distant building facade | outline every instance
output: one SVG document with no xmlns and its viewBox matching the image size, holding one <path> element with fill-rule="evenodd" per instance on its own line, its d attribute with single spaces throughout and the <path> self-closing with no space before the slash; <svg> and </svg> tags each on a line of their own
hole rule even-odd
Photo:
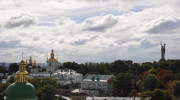
<svg viewBox="0 0 180 100">
<path fill-rule="evenodd" d="M 113 75 L 98 75 L 90 74 L 86 74 L 83 78 L 81 82 L 81 87 L 80 92 L 82 92 L 86 93 L 90 96 L 99 95 L 99 91 L 104 91 L 111 92 L 113 89 L 113 82 L 115 78 Z"/>
<path fill-rule="evenodd" d="M 26 69 L 27 67 L 30 71 L 31 69 L 31 72 L 41 72 L 42 70 L 41 66 L 40 68 L 40 64 L 41 63 L 37 64 L 35 59 L 33 63 L 33 61 L 31 56 L 30 55 L 29 64 L 26 59 Z"/>
<path fill-rule="evenodd" d="M 83 77 L 83 75 L 79 73 L 78 73 L 75 71 L 74 70 L 65 68 L 66 69 L 62 69 L 56 70 L 53 74 L 52 72 L 51 78 L 55 78 L 59 80 L 57 81 L 62 85 L 69 85 L 76 84 L 80 84 Z"/>
</svg>

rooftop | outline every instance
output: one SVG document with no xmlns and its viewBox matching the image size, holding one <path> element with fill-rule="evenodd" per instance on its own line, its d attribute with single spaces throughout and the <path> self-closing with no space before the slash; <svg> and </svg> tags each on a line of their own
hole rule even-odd
<svg viewBox="0 0 180 100">
<path fill-rule="evenodd" d="M 140 98 L 136 97 L 87 97 L 86 100 L 140 100 Z"/>
<path fill-rule="evenodd" d="M 83 78 L 82 80 L 85 81 L 96 81 L 107 82 L 109 78 L 110 79 L 111 77 L 115 77 L 112 75 L 104 75 L 90 74 L 86 74 Z"/>
</svg>

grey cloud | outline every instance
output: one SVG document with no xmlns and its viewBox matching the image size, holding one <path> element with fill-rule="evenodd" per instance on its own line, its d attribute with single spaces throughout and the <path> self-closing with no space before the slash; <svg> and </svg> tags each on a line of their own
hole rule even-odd
<svg viewBox="0 0 180 100">
<path fill-rule="evenodd" d="M 107 29 L 112 27 L 118 23 L 118 18 L 117 17 L 110 14 L 109 15 L 99 16 L 94 17 L 90 18 L 87 19 L 83 22 L 82 27 L 83 30 L 94 31 L 105 31 Z"/>
<path fill-rule="evenodd" d="M 158 45 L 159 44 L 153 41 L 148 38 L 145 38 L 141 39 L 142 40 L 136 42 L 136 41 L 124 43 L 123 42 L 122 46 L 127 47 L 128 47 L 129 52 L 130 51 L 132 51 L 136 50 L 137 51 L 141 48 L 150 48 Z"/>
<path fill-rule="evenodd" d="M 73 41 L 71 41 L 71 44 L 78 45 L 82 45 L 86 43 L 87 41 L 87 39 L 85 38 L 79 38 Z"/>
<path fill-rule="evenodd" d="M 175 48 L 168 50 L 166 50 L 166 55 L 167 57 L 165 58 L 170 59 L 174 59 L 172 57 L 180 58 L 179 57 L 178 53 L 179 55 L 179 50 Z"/>
<path fill-rule="evenodd" d="M 37 35 L 35 35 L 34 37 L 33 35 L 33 40 L 37 41 L 38 40 L 41 38 Z"/>
<path fill-rule="evenodd" d="M 139 42 L 141 46 L 141 47 L 146 48 L 153 47 L 159 45 L 157 43 L 147 38 L 143 38 L 143 39 L 139 41 Z"/>
<path fill-rule="evenodd" d="M 165 18 L 161 17 L 157 19 L 150 22 L 146 25 L 145 25 L 147 28 L 146 32 L 151 33 L 162 33 L 162 34 L 173 30 L 176 29 L 180 28 L 180 19 L 178 18 L 173 17 Z"/>
<path fill-rule="evenodd" d="M 10 48 L 15 48 L 16 46 L 20 41 L 19 41 L 13 40 L 15 41 L 4 41 L 0 42 L 0 47 L 5 49 Z"/>
<path fill-rule="evenodd" d="M 64 39 L 60 39 L 59 42 L 60 43 L 64 43 Z"/>
<path fill-rule="evenodd" d="M 92 41 L 98 38 L 99 37 L 101 36 L 95 35 L 92 36 L 88 39 L 91 41 Z"/>
<path fill-rule="evenodd" d="M 69 18 L 61 18 L 59 19 L 55 22 L 56 27 L 57 26 L 62 25 L 75 25 L 77 23 Z"/>
<path fill-rule="evenodd" d="M 2 27 L 0 23 L 0 25 L 0 30 Z"/>
<path fill-rule="evenodd" d="M 28 26 L 32 25 L 36 23 L 36 18 L 35 17 L 28 14 L 21 14 L 20 16 L 16 17 L 11 17 L 5 24 L 5 28 L 14 28 L 22 26 L 23 27 L 30 27 Z"/>
</svg>

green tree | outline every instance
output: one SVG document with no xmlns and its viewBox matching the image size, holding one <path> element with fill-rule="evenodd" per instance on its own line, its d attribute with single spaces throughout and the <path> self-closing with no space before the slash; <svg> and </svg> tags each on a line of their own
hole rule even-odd
<svg viewBox="0 0 180 100">
<path fill-rule="evenodd" d="M 0 71 L 1 73 L 4 68 L 4 66 L 0 66 Z"/>
<path fill-rule="evenodd" d="M 136 69 L 141 65 L 137 63 L 133 63 L 130 68 L 130 71 L 136 75 L 140 75 L 139 74 L 143 72 L 141 71 Z"/>
<path fill-rule="evenodd" d="M 83 74 L 83 77 L 86 73 L 84 69 L 77 69 L 76 72 L 79 73 Z"/>
<path fill-rule="evenodd" d="M 5 91 L 7 88 L 11 83 L 7 82 L 4 84 L 0 83 L 0 100 L 4 100 L 5 92 Z"/>
<path fill-rule="evenodd" d="M 162 90 L 158 89 L 154 90 L 153 93 L 152 100 L 165 100 L 165 94 Z"/>
<path fill-rule="evenodd" d="M 111 95 L 111 93 L 109 92 L 103 92 L 101 91 L 98 96 L 101 97 L 110 97 Z"/>
<path fill-rule="evenodd" d="M 152 96 L 153 95 L 153 91 L 144 91 L 140 94 L 143 96 L 145 95 Z"/>
<path fill-rule="evenodd" d="M 5 90 L 1 92 L 0 95 L 0 100 L 4 100 L 5 92 Z"/>
<path fill-rule="evenodd" d="M 12 83 L 7 82 L 4 84 L 1 83 L 0 88 L 0 93 L 7 89 L 7 87 Z"/>
<path fill-rule="evenodd" d="M 73 62 L 65 62 L 64 64 L 63 62 L 63 67 L 61 68 L 66 68 L 74 70 L 77 70 L 79 67 L 77 63 Z"/>
<path fill-rule="evenodd" d="M 121 73 L 126 73 L 127 72 L 129 68 L 124 62 L 120 60 L 117 60 L 113 62 L 113 67 L 114 71 L 116 74 Z"/>
<path fill-rule="evenodd" d="M 179 72 L 177 73 L 176 74 L 176 75 L 180 81 L 180 72 Z"/>
<path fill-rule="evenodd" d="M 180 88 L 180 81 L 176 82 L 173 86 L 173 88 L 172 92 L 173 90 L 173 95 L 177 97 L 180 96 L 180 90 L 179 92 Z"/>
<path fill-rule="evenodd" d="M 180 61 L 173 61 L 175 62 L 171 62 L 169 66 L 170 69 L 174 74 L 179 72 L 180 70 Z"/>
<path fill-rule="evenodd" d="M 174 100 L 172 96 L 166 91 L 164 92 L 165 94 L 165 100 Z"/>
<path fill-rule="evenodd" d="M 59 82 L 58 84 L 56 79 L 46 78 L 35 77 L 28 80 L 28 81 L 35 86 L 36 90 L 37 90 L 37 94 L 38 100 L 54 100 L 55 96 L 55 95 L 57 92 L 57 90 L 60 86 Z M 53 99 L 50 99 L 51 98 Z"/>
<path fill-rule="evenodd" d="M 148 74 L 157 74 L 157 73 L 156 69 L 152 68 L 148 70 Z"/>
<path fill-rule="evenodd" d="M 141 65 L 136 63 L 135 63 L 131 66 L 135 66 L 134 70 L 136 74 L 137 75 L 141 74 L 146 71 L 147 71 L 153 67 L 151 63 L 142 63 Z"/>
<path fill-rule="evenodd" d="M 159 80 L 155 75 L 151 74 L 149 74 L 144 80 L 144 87 L 149 90 L 154 90 L 154 89 L 159 87 Z"/>
<path fill-rule="evenodd" d="M 109 70 L 105 69 L 107 70 L 104 70 L 104 74 L 107 75 L 111 75 L 112 74 Z"/>
<path fill-rule="evenodd" d="M 127 73 L 121 73 L 117 74 L 114 82 L 113 91 L 113 95 L 116 96 L 126 96 L 130 93 L 132 89 L 131 86 L 131 82 L 132 78 L 131 74 Z"/>
<path fill-rule="evenodd" d="M 15 72 L 17 72 L 19 68 L 19 65 L 16 63 L 14 63 L 10 65 L 9 68 L 10 73 Z"/>
<path fill-rule="evenodd" d="M 98 70 L 97 71 L 101 74 L 103 74 L 105 69 L 106 69 L 106 67 L 104 63 L 102 61 L 100 64 L 96 64 L 99 66 L 97 66 Z"/>
<path fill-rule="evenodd" d="M 54 86 L 47 84 L 49 85 L 44 85 L 43 87 L 39 88 L 37 92 L 37 96 L 39 100 L 54 100 L 55 99 L 55 95 L 57 92 L 57 88 L 54 87 Z"/>
<path fill-rule="evenodd" d="M 35 77 L 28 80 L 28 81 L 35 86 L 36 90 L 37 90 L 41 87 L 45 85 L 49 84 L 55 87 L 56 88 L 60 87 L 60 85 L 61 84 L 57 83 L 57 79 L 45 78 Z"/>
</svg>

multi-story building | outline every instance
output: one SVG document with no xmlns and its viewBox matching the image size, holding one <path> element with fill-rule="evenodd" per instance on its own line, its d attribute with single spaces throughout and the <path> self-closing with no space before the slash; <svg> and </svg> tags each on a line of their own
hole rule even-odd
<svg viewBox="0 0 180 100">
<path fill-rule="evenodd" d="M 79 73 L 78 73 L 75 71 L 70 69 L 64 68 L 66 69 L 60 69 L 55 71 L 51 76 L 53 78 L 57 78 L 59 83 L 62 85 L 66 85 L 75 84 L 81 83 L 81 82 L 83 75 Z"/>
<path fill-rule="evenodd" d="M 81 82 L 81 87 L 80 92 L 84 92 L 91 96 L 95 95 L 99 95 L 100 90 L 101 91 L 105 91 L 110 92 L 113 90 L 112 85 L 113 87 L 113 82 L 115 78 L 113 75 L 98 75 L 90 74 L 86 74 L 83 78 Z"/>
</svg>

